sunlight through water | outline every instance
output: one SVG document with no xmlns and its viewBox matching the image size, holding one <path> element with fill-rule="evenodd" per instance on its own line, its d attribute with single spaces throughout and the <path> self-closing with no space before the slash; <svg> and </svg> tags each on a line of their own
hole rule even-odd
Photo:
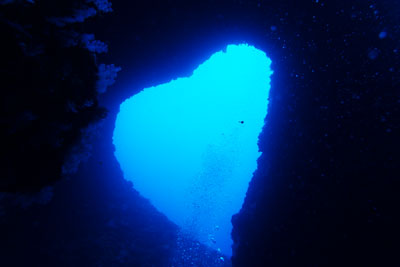
<svg viewBox="0 0 400 267">
<path fill-rule="evenodd" d="M 117 117 L 113 138 L 116 158 L 119 162 L 125 178 L 133 182 L 134 187 L 158 209 L 185 232 L 204 244 L 228 256 L 232 254 L 231 248 L 232 242 L 230 234 L 232 229 L 231 217 L 241 209 L 252 174 L 257 169 L 257 160 L 261 154 L 257 144 L 267 113 L 269 91 L 270 89 L 271 61 L 264 52 L 246 44 L 228 45 L 225 51 L 220 51 L 214 54 L 197 68 L 190 77 L 179 78 L 170 82 L 145 89 L 123 102 Z"/>
</svg>

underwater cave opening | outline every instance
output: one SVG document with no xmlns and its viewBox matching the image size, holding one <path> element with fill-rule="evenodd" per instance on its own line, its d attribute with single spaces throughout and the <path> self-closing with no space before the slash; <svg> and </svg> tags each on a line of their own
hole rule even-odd
<svg viewBox="0 0 400 267">
<path fill-rule="evenodd" d="M 271 61 L 263 51 L 247 44 L 227 45 L 226 50 L 217 52 L 197 68 L 190 77 L 179 78 L 170 82 L 144 89 L 122 103 L 116 121 L 113 136 L 116 157 L 124 174 L 125 179 L 132 181 L 135 189 L 186 233 L 202 243 L 228 256 L 232 256 L 231 217 L 241 209 L 253 173 L 257 168 L 257 160 L 261 154 L 258 148 L 258 137 L 262 130 L 267 113 L 271 71 Z"/>
</svg>

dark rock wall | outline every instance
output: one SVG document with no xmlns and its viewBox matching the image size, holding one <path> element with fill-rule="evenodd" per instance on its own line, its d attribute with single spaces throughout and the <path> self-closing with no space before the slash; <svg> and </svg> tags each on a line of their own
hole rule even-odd
<svg viewBox="0 0 400 267">
<path fill-rule="evenodd" d="M 1 146 L 0 161 L 2 172 L 0 183 L 0 191 L 14 192 L 38 192 L 42 187 L 51 185 L 62 177 L 64 163 L 82 136 L 82 130 L 105 117 L 107 111 L 98 105 L 99 88 L 98 81 L 104 80 L 104 74 L 101 70 L 101 65 L 96 60 L 97 53 L 104 53 L 107 49 L 101 41 L 96 41 L 93 36 L 83 30 L 82 22 L 87 18 L 105 11 L 93 3 L 97 1 L 61 1 L 55 6 L 53 1 L 0 1 L 0 26 L 2 38 L 0 53 L 2 60 L 0 68 L 1 94 L 0 131 Z M 69 23 L 59 24 L 65 19 Z"/>
<path fill-rule="evenodd" d="M 269 110 L 264 131 L 260 138 L 260 145 L 263 155 L 259 161 L 259 167 L 250 185 L 244 207 L 240 213 L 233 218 L 235 247 L 233 260 L 234 266 L 398 266 L 400 262 L 397 256 L 399 233 L 398 205 L 400 201 L 399 188 L 399 147 L 396 140 L 399 133 L 399 66 L 399 36 L 398 17 L 394 10 L 399 11 L 399 5 L 393 1 L 376 2 L 368 1 L 308 1 L 304 3 L 299 1 L 297 5 L 276 3 L 266 13 L 272 24 L 277 26 L 278 35 L 284 40 L 280 50 L 271 50 L 274 70 Z M 387 30 L 387 38 L 382 38 L 385 34 L 379 33 Z"/>
</svg>

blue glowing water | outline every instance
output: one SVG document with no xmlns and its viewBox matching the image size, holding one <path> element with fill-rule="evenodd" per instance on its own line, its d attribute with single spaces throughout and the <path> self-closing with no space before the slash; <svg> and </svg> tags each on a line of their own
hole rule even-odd
<svg viewBox="0 0 400 267">
<path fill-rule="evenodd" d="M 197 68 L 190 77 L 177 79 L 168 83 L 145 89 L 122 103 L 117 117 L 113 140 L 116 149 L 115 154 L 121 166 L 125 178 L 132 181 L 135 188 L 157 208 L 186 232 L 201 242 L 230 256 L 232 242 L 230 234 L 232 229 L 231 217 L 241 209 L 251 176 L 257 167 L 257 160 L 260 154 L 257 143 L 267 112 L 271 70 L 271 60 L 261 51 L 251 45 L 228 45 L 226 51 L 217 52 Z"/>
</svg>

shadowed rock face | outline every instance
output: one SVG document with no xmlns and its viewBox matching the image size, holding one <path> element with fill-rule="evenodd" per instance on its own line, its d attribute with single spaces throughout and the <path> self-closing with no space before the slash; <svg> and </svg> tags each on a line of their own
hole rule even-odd
<svg viewBox="0 0 400 267">
<path fill-rule="evenodd" d="M 250 179 L 257 166 L 257 160 L 260 155 L 257 144 L 267 111 L 270 76 L 272 72 L 270 68 L 270 61 L 263 52 L 251 46 L 242 45 L 228 45 L 224 52 L 220 51 L 214 54 L 197 68 L 190 77 L 177 79 L 168 83 L 145 89 L 122 103 L 116 122 L 113 139 L 116 149 L 115 155 L 120 163 L 126 179 L 132 181 L 136 189 L 160 211 L 190 234 L 203 243 L 230 256 L 232 242 L 230 234 L 232 229 L 231 218 L 241 208 Z"/>
<path fill-rule="evenodd" d="M 105 75 L 98 69 L 102 66 L 96 62 L 96 53 L 106 52 L 106 46 L 103 50 L 95 49 L 103 44 L 80 30 L 78 25 L 86 19 L 86 15 L 92 15 L 103 12 L 93 2 L 76 1 L 59 1 L 56 6 L 47 0 L 36 3 L 32 1 L 1 1 L 0 6 L 0 26 L 2 34 L 1 65 L 0 79 L 2 84 L 0 93 L 1 99 L 0 121 L 1 125 L 0 138 L 1 142 L 0 165 L 3 172 L 0 179 L 0 191 L 15 192 L 34 192 L 59 180 L 62 174 L 73 172 L 81 160 L 83 154 L 87 154 L 86 136 L 86 128 L 105 117 L 106 109 L 98 106 L 98 82 Z M 55 21 L 69 15 L 69 23 L 60 26 Z M 88 13 L 89 9 L 96 13 Z M 63 164 L 69 160 L 69 165 Z M 74 12 L 79 15 L 71 16 Z"/>
<path fill-rule="evenodd" d="M 317 1 L 300 4 L 296 7 L 277 2 L 268 4 L 269 8 L 263 13 L 271 25 L 278 25 L 279 33 L 271 35 L 287 40 L 278 53 L 272 55 L 274 74 L 272 78 L 269 109 L 265 128 L 260 139 L 260 147 L 263 154 L 259 161 L 259 167 L 251 183 L 243 209 L 233 220 L 234 227 L 233 236 L 236 248 L 233 259 L 234 266 L 350 266 L 358 265 L 373 266 L 394 266 L 399 264 L 395 250 L 399 236 L 399 216 L 395 215 L 400 198 L 397 192 L 399 187 L 399 152 L 395 135 L 399 133 L 399 125 L 395 118 L 399 116 L 398 97 L 393 97 L 399 85 L 399 48 L 400 33 L 394 22 L 397 15 L 391 10 L 399 10 L 399 4 L 388 0 L 373 6 L 362 1 L 331 2 Z M 381 39 L 379 33 L 387 26 L 392 37 Z M 380 51 L 371 58 L 371 51 Z"/>
</svg>

